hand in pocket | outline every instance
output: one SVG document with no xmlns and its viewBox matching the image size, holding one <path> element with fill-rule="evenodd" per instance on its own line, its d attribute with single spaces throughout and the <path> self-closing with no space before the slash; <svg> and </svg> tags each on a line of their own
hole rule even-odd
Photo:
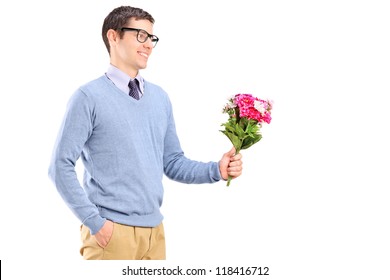
<svg viewBox="0 0 390 280">
<path fill-rule="evenodd" d="M 112 236 L 113 232 L 114 223 L 111 221 L 107 220 L 103 226 L 94 236 L 97 242 L 100 247 L 105 248 L 109 242 Z"/>
</svg>

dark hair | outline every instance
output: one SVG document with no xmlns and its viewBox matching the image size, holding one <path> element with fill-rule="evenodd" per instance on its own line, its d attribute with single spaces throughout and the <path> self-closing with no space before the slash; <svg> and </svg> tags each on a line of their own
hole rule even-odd
<svg viewBox="0 0 390 280">
<path fill-rule="evenodd" d="M 105 19 L 102 28 L 102 37 L 108 51 L 110 54 L 110 47 L 107 36 L 107 30 L 112 29 L 118 31 L 120 35 L 120 38 L 122 38 L 123 34 L 119 29 L 123 27 L 128 23 L 131 18 L 135 18 L 137 20 L 144 19 L 149 20 L 154 25 L 154 18 L 147 12 L 139 8 L 128 6 L 121 6 L 116 8 L 109 13 Z"/>
</svg>

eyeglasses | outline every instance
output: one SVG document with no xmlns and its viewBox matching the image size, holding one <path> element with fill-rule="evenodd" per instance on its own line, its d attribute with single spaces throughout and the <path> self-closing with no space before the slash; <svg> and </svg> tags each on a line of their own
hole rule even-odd
<svg viewBox="0 0 390 280">
<path fill-rule="evenodd" d="M 150 38 L 154 48 L 159 40 L 159 38 L 155 35 L 149 34 L 148 32 L 142 29 L 132 28 L 127 27 L 123 27 L 120 29 L 123 33 L 123 31 L 137 31 L 137 41 L 141 43 L 145 43 L 146 42 L 148 38 Z"/>
</svg>

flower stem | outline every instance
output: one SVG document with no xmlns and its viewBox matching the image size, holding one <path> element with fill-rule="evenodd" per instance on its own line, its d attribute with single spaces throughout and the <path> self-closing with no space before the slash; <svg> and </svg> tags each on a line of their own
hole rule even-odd
<svg viewBox="0 0 390 280">
<path fill-rule="evenodd" d="M 232 178 L 229 174 L 226 186 L 229 187 L 230 185 L 230 183 L 232 179 Z"/>
</svg>

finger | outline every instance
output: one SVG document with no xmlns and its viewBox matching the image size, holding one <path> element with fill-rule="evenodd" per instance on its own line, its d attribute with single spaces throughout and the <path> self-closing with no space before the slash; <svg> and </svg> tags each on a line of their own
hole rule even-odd
<svg viewBox="0 0 390 280">
<path fill-rule="evenodd" d="M 231 172 L 242 172 L 242 165 L 238 165 L 240 166 L 231 166 L 227 169 L 228 173 Z"/>
<path fill-rule="evenodd" d="M 235 160 L 237 161 L 232 161 L 229 163 L 229 167 L 241 166 L 242 165 L 242 161 L 240 160 Z"/>
<path fill-rule="evenodd" d="M 228 172 L 228 175 L 234 178 L 235 178 L 241 175 L 243 173 L 240 171 L 232 171 Z"/>
<path fill-rule="evenodd" d="M 235 155 L 236 151 L 235 147 L 234 146 L 227 152 L 227 156 L 228 154 L 231 158 L 232 157 Z"/>
<path fill-rule="evenodd" d="M 234 155 L 231 157 L 231 161 L 235 161 L 240 160 L 242 159 L 242 155 L 240 153 L 236 155 Z"/>
</svg>

